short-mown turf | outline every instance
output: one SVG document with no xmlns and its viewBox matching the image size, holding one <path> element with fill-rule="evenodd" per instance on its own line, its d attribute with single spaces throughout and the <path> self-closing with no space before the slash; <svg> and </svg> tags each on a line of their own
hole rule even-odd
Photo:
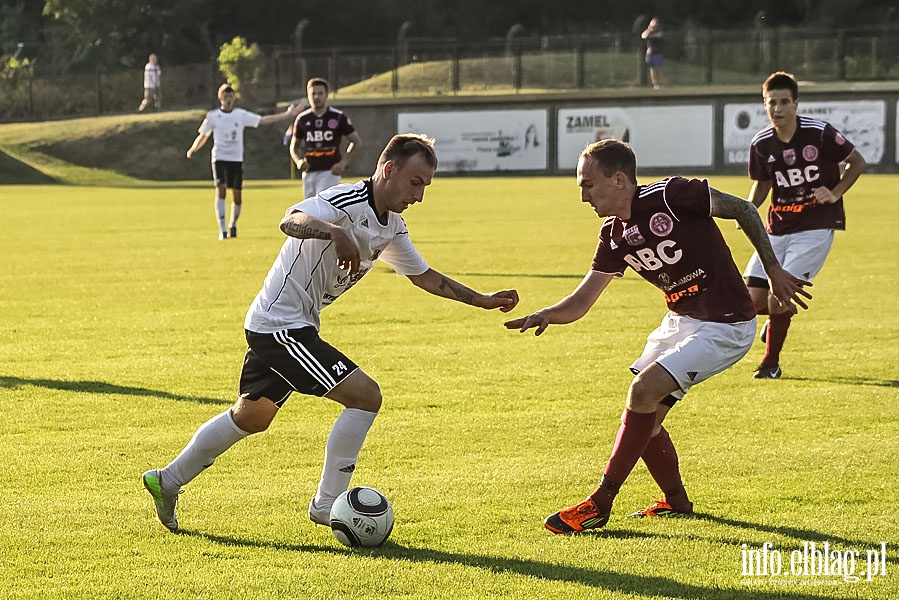
<svg viewBox="0 0 899 600">
<path fill-rule="evenodd" d="M 571 537 L 551 536 L 540 524 L 545 515 L 584 498 L 597 483 L 612 445 L 630 376 L 627 368 L 665 312 L 660 293 L 633 274 L 614 282 L 586 318 L 535 337 L 503 329 L 505 316 L 434 298 L 382 266 L 323 313 L 322 336 L 347 353 L 381 384 L 385 401 L 361 455 L 353 482 L 377 487 L 392 499 L 398 520 L 390 541 L 380 550 L 350 551 L 306 517 L 306 506 L 317 485 L 324 443 L 339 406 L 326 400 L 294 395 L 268 431 L 239 443 L 187 487 L 179 505 L 183 534 L 171 535 L 156 520 L 139 474 L 173 459 L 201 423 L 231 405 L 245 346 L 242 319 L 283 240 L 276 223 L 299 195 L 298 183 L 249 181 L 238 239 L 218 243 L 209 184 L 145 187 L 0 186 L 0 482 L 0 596 L 8 598 L 700 598 L 704 599 L 845 598 L 893 599 L 899 589 L 899 529 L 894 518 L 898 466 L 899 324 L 896 316 L 895 177 L 866 175 L 847 197 L 848 231 L 840 233 L 824 270 L 814 284 L 812 308 L 794 321 L 783 357 L 784 379 L 751 382 L 761 344 L 734 368 L 693 389 L 667 420 L 698 515 L 690 520 L 625 520 L 659 493 L 641 464 L 627 481 L 605 530 Z M 574 178 L 446 178 L 437 177 L 423 201 L 405 214 L 414 242 L 432 266 L 484 292 L 515 286 L 523 299 L 511 318 L 552 303 L 573 289 L 589 267 L 600 221 L 578 199 Z M 764 564 L 779 556 L 787 573 L 794 553 L 824 546 L 854 560 L 855 583 L 839 575 L 746 575 L 744 559 L 770 541 Z M 741 269 L 750 252 L 749 243 L 730 221 L 720 223 Z M 865 576 L 867 552 L 881 549 L 886 544 L 885 575 Z M 749 189 L 744 178 L 712 177 L 713 185 L 740 195 Z"/>
</svg>

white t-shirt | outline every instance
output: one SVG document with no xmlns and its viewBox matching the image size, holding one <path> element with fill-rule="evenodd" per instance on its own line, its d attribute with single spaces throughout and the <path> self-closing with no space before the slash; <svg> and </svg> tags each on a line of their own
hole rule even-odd
<svg viewBox="0 0 899 600">
<path fill-rule="evenodd" d="M 389 263 L 399 275 L 420 275 L 429 268 L 410 240 L 404 220 L 398 213 L 389 212 L 386 226 L 380 223 L 373 208 L 372 185 L 370 179 L 354 183 L 337 185 L 291 207 L 288 212 L 299 211 L 343 228 L 357 244 L 362 258 L 359 272 L 351 275 L 337 266 L 337 257 L 332 240 L 287 238 L 246 316 L 245 329 L 259 333 L 273 333 L 280 330 L 311 326 L 320 329 L 320 311 L 360 280 L 372 267 L 377 258 Z"/>
<path fill-rule="evenodd" d="M 214 144 L 211 153 L 211 160 L 242 162 L 244 153 L 243 132 L 245 127 L 257 128 L 262 116 L 240 108 L 235 108 L 228 112 L 222 111 L 220 107 L 209 112 L 197 131 L 204 136 L 212 135 Z"/>
<path fill-rule="evenodd" d="M 145 67 L 144 74 L 144 88 L 149 89 L 156 89 L 160 87 L 161 69 L 158 64 L 154 64 L 148 62 Z"/>
</svg>

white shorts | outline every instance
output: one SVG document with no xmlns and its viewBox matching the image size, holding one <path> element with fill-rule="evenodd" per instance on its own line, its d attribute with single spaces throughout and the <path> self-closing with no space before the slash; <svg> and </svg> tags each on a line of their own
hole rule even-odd
<svg viewBox="0 0 899 600">
<path fill-rule="evenodd" d="M 820 271 L 832 246 L 834 238 L 834 230 L 828 229 L 819 229 L 777 236 L 769 235 L 769 239 L 776 257 L 784 269 L 793 276 L 808 280 L 813 279 Z M 767 276 L 757 253 L 753 253 L 743 273 L 744 278 L 752 277 L 767 280 Z"/>
<path fill-rule="evenodd" d="M 745 356 L 752 346 L 756 331 L 756 319 L 734 323 L 723 323 L 699 320 L 669 312 L 663 319 L 661 325 L 649 335 L 643 353 L 629 368 L 635 375 L 655 362 L 664 368 L 674 378 L 680 389 L 671 395 L 681 399 L 691 387 L 729 368 Z"/>
<path fill-rule="evenodd" d="M 340 183 L 340 176 L 332 174 L 330 171 L 304 171 L 302 176 L 304 195 L 304 199 L 312 197 L 323 191 Z"/>
</svg>

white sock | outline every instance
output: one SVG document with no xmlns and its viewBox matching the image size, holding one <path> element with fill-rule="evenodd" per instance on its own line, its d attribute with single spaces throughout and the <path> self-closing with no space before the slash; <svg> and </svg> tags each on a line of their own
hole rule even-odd
<svg viewBox="0 0 899 600">
<path fill-rule="evenodd" d="M 225 198 L 215 198 L 215 213 L 217 220 L 219 224 L 220 231 L 226 231 L 225 222 Z"/>
<path fill-rule="evenodd" d="M 242 204 L 237 204 L 232 202 L 231 207 L 231 216 L 229 228 L 230 227 L 236 226 L 236 222 L 240 215 Z"/>
<path fill-rule="evenodd" d="M 205 422 L 196 432 L 191 440 L 176 458 L 168 465 L 160 471 L 164 489 L 170 493 L 176 493 L 180 487 L 186 484 L 196 477 L 202 471 L 212 465 L 216 458 L 227 450 L 234 444 L 249 435 L 235 424 L 230 409 Z"/>
<path fill-rule="evenodd" d="M 324 465 L 317 493 L 314 499 L 317 507 L 322 508 L 330 507 L 337 496 L 348 488 L 362 444 L 378 413 L 346 407 L 332 426 L 326 445 Z"/>
</svg>

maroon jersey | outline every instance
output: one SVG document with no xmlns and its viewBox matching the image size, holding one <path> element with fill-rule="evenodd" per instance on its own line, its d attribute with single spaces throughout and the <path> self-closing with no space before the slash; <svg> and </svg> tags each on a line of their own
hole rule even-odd
<svg viewBox="0 0 899 600">
<path fill-rule="evenodd" d="M 770 181 L 772 185 L 772 199 L 767 218 L 767 230 L 772 236 L 818 229 L 845 229 L 845 216 L 842 197 L 832 204 L 818 203 L 811 189 L 823 186 L 832 190 L 841 178 L 840 162 L 845 161 L 855 146 L 830 124 L 820 120 L 800 116 L 793 136 L 787 144 L 779 140 L 772 125 L 755 135 L 750 144 L 749 178 L 756 181 Z"/>
<path fill-rule="evenodd" d="M 603 222 L 592 267 L 596 271 L 621 276 L 628 266 L 662 291 L 669 310 L 677 314 L 701 320 L 732 323 L 751 320 L 756 314 L 746 287 L 720 231 L 711 215 L 711 201 L 708 181 L 675 177 L 637 188 L 632 202 L 630 219 L 626 222 L 616 217 L 609 217 Z"/>
<path fill-rule="evenodd" d="M 296 117 L 294 125 L 294 137 L 304 143 L 304 158 L 308 166 L 308 171 L 329 171 L 332 166 L 341 160 L 340 148 L 342 137 L 354 133 L 355 129 L 347 115 L 338 109 L 329 107 L 322 116 L 317 116 L 311 108 L 301 113 Z"/>
</svg>

